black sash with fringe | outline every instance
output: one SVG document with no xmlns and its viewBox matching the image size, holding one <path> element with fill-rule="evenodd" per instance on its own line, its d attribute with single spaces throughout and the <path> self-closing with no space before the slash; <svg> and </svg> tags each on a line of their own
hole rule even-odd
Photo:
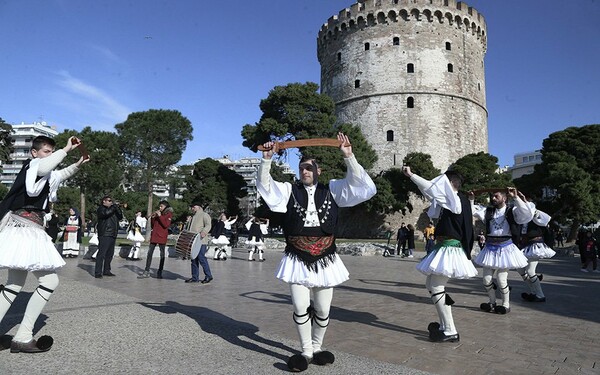
<svg viewBox="0 0 600 375">
<path fill-rule="evenodd" d="M 319 267 L 327 267 L 333 261 L 336 250 L 335 237 L 324 233 L 320 227 L 304 227 L 300 234 L 286 236 L 286 247 L 284 252 L 288 256 L 304 263 L 309 270 L 317 272 Z"/>
</svg>

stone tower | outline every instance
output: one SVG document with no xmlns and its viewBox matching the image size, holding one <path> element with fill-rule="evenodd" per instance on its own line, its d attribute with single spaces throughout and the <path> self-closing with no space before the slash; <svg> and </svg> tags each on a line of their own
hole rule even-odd
<svg viewBox="0 0 600 375">
<path fill-rule="evenodd" d="M 376 172 L 401 165 L 404 157 L 411 152 L 422 152 L 431 155 L 434 165 L 443 171 L 452 163 L 464 155 L 488 150 L 487 112 L 485 90 L 484 60 L 487 44 L 486 24 L 483 16 L 465 3 L 452 0 L 360 0 L 329 19 L 321 28 L 318 35 L 318 58 L 321 65 L 321 91 L 334 99 L 338 122 L 358 125 L 369 142 L 378 153 L 379 159 L 371 172 Z"/>
</svg>

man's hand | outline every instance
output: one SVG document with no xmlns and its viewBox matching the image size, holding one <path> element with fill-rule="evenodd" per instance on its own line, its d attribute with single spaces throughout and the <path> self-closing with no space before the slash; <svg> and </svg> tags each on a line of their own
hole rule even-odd
<svg viewBox="0 0 600 375">
<path fill-rule="evenodd" d="M 517 189 L 513 187 L 508 187 L 507 190 L 508 196 L 513 199 L 517 197 Z"/>
<path fill-rule="evenodd" d="M 472 190 L 467 193 L 468 198 L 470 201 L 474 201 L 475 197 L 475 195 L 473 191 Z"/>
<path fill-rule="evenodd" d="M 76 148 L 81 142 L 78 138 L 74 137 L 69 137 L 67 141 L 67 145 L 63 148 L 63 152 L 64 151 L 67 153 Z"/>
<path fill-rule="evenodd" d="M 84 163 L 89 162 L 90 158 L 89 157 L 85 159 L 83 157 L 79 157 L 81 158 L 76 162 L 76 164 L 78 167 L 82 165 Z"/>
<path fill-rule="evenodd" d="M 524 195 L 524 194 L 519 191 L 517 191 L 517 193 L 518 197 L 522 199 L 524 202 L 528 202 L 527 198 Z"/>
<path fill-rule="evenodd" d="M 403 174 L 410 178 L 413 174 L 410 167 L 408 166 L 403 166 L 402 169 Z"/>
<path fill-rule="evenodd" d="M 267 142 L 262 145 L 265 149 L 265 151 L 262 151 L 264 160 L 265 159 L 271 159 L 273 155 L 279 151 L 278 148 L 278 144 L 275 142 Z"/>
<path fill-rule="evenodd" d="M 352 156 L 353 155 L 351 143 L 350 142 L 348 136 L 340 132 L 337 135 L 337 139 L 341 142 L 340 149 L 342 151 L 344 158 L 348 158 Z"/>
</svg>

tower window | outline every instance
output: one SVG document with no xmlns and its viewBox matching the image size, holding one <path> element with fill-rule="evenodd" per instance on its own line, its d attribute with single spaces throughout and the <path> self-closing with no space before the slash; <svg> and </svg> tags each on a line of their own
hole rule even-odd
<svg viewBox="0 0 600 375">
<path fill-rule="evenodd" d="M 364 44 L 365 51 L 371 50 L 370 49 L 370 42 L 369 44 L 368 42 Z"/>
<path fill-rule="evenodd" d="M 337 61 L 341 61 L 341 52 L 338 52 L 337 55 Z"/>
<path fill-rule="evenodd" d="M 445 45 L 446 50 L 451 50 L 451 44 L 450 42 L 446 42 Z"/>
<path fill-rule="evenodd" d="M 412 97 L 408 97 L 407 100 L 407 108 L 414 108 L 414 98 Z"/>
<path fill-rule="evenodd" d="M 453 72 L 453 64 L 449 63 L 447 66 L 448 72 Z"/>
<path fill-rule="evenodd" d="M 360 88 L 360 80 L 355 80 L 354 85 L 355 88 Z"/>
<path fill-rule="evenodd" d="M 394 139 L 394 134 L 393 130 L 388 130 L 386 133 L 387 142 L 388 141 L 393 141 Z"/>
<path fill-rule="evenodd" d="M 393 45 L 397 45 L 396 46 L 400 45 L 400 42 L 399 37 L 394 37 L 393 40 Z"/>
<path fill-rule="evenodd" d="M 478 90 L 481 91 L 481 86 L 479 82 L 478 85 Z"/>
<path fill-rule="evenodd" d="M 414 64 L 410 63 L 408 64 L 407 65 L 407 73 L 414 73 Z"/>
</svg>

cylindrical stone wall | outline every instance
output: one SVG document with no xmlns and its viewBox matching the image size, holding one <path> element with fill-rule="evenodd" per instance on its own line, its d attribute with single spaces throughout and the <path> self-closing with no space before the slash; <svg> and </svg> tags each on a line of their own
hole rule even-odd
<svg viewBox="0 0 600 375">
<path fill-rule="evenodd" d="M 322 26 L 318 38 L 318 57 L 321 64 L 321 91 L 334 99 L 338 123 L 350 123 L 360 126 L 365 136 L 378 153 L 379 159 L 372 172 L 376 172 L 401 165 L 404 157 L 411 152 L 423 152 L 431 155 L 435 166 L 444 170 L 454 161 L 467 154 L 487 150 L 487 113 L 485 95 L 484 57 L 486 50 L 486 27 L 484 17 L 465 3 L 448 0 L 360 0 L 349 8 L 343 10 Z"/>
</svg>

